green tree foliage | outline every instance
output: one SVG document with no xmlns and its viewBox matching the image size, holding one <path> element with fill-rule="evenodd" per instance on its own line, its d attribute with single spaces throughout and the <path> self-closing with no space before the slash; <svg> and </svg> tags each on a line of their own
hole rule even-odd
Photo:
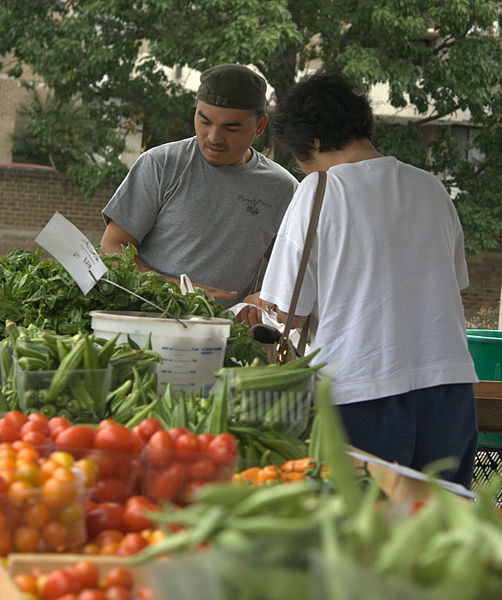
<svg viewBox="0 0 502 600">
<path fill-rule="evenodd" d="M 395 110 L 395 120 L 377 123 L 375 143 L 378 149 L 438 174 L 454 198 L 465 230 L 467 251 L 471 254 L 490 248 L 502 226 L 502 150 L 500 81 L 502 72 L 502 52 L 499 28 L 501 3 L 497 0 L 258 0 L 4 0 L 0 16 L 0 55 L 10 54 L 3 67 L 13 77 L 20 77 L 22 63 L 45 81 L 50 91 L 47 101 L 35 98 L 26 111 L 32 122 L 24 139 L 34 156 L 50 155 L 58 167 L 70 173 L 89 195 L 106 178 L 119 181 L 125 169 L 118 160 L 127 131 L 141 130 L 144 148 L 190 134 L 193 95 L 168 78 L 163 67 L 186 65 L 199 71 L 218 62 L 238 62 L 255 65 L 267 79 L 278 101 L 303 71 L 321 64 L 338 67 L 368 89 L 374 84 L 388 84 L 388 100 Z M 472 127 L 470 137 L 458 145 L 448 125 L 463 122 L 468 118 Z M 289 165 L 292 158 L 275 149 L 276 160 Z M 402 118 L 405 107 L 413 107 L 413 118 Z"/>
</svg>

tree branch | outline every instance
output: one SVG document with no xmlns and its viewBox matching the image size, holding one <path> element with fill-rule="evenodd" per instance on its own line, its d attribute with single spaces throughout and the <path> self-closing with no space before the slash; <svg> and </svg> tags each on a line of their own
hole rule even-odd
<svg viewBox="0 0 502 600">
<path fill-rule="evenodd" d="M 457 184 L 461 182 L 464 182 L 475 179 L 490 166 L 488 160 L 477 169 L 471 174 L 460 178 L 454 178 L 442 180 L 443 185 L 447 186 Z"/>
</svg>

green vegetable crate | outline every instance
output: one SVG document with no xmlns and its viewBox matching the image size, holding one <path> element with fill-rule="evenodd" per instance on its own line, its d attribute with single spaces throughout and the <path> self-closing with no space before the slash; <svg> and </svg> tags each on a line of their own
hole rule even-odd
<svg viewBox="0 0 502 600">
<path fill-rule="evenodd" d="M 78 422 L 96 422 L 104 417 L 107 397 L 110 387 L 112 372 L 112 368 L 68 370 L 64 374 L 64 378 L 55 370 L 22 370 L 15 361 L 14 366 L 15 379 L 19 400 L 19 407 L 24 413 L 41 412 L 49 418 L 58 415 L 67 415 L 74 424 Z"/>
<path fill-rule="evenodd" d="M 262 428 L 269 429 L 295 436 L 299 436 L 307 429 L 312 413 L 316 373 L 305 369 L 298 373 L 301 379 L 295 379 L 293 372 L 289 381 L 283 380 L 274 384 L 274 380 L 248 379 L 250 372 L 236 368 L 227 370 L 226 377 L 228 408 L 228 418 L 230 422 L 240 425 L 258 426 Z M 278 372 L 274 370 L 273 377 Z"/>
<path fill-rule="evenodd" d="M 496 330 L 481 330 L 467 329 L 467 335 L 468 347 L 474 362 L 476 373 L 481 381 L 502 381 L 502 331 Z M 475 460 L 472 488 L 475 490 L 488 484 L 502 473 L 502 434 L 479 432 L 478 437 L 478 450 Z M 502 504 L 502 487 L 497 496 L 498 505 Z"/>
<path fill-rule="evenodd" d="M 468 329 L 467 333 L 468 349 L 472 356 L 477 374 L 480 380 L 502 380 L 502 331 L 496 330 L 476 330 Z"/>
</svg>

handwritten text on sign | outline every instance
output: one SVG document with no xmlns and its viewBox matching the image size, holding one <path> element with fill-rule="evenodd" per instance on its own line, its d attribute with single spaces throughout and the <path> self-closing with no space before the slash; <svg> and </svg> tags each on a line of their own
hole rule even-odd
<svg viewBox="0 0 502 600">
<path fill-rule="evenodd" d="M 84 234 L 60 213 L 56 212 L 39 234 L 35 241 L 59 261 L 72 277 L 85 295 L 91 290 L 96 283 L 106 272 L 107 268 L 96 252 L 92 243 L 86 238 Z"/>
</svg>

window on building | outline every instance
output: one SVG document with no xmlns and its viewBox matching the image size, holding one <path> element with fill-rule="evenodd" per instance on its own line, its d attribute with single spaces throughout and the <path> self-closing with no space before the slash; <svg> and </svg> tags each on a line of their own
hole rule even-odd
<svg viewBox="0 0 502 600">
<path fill-rule="evenodd" d="M 453 125 L 451 128 L 451 132 L 453 137 L 459 146 L 462 158 L 467 161 L 479 160 L 483 158 L 482 153 L 477 149 L 471 146 L 473 138 L 476 132 L 476 128 L 470 127 L 469 126 Z"/>
</svg>

